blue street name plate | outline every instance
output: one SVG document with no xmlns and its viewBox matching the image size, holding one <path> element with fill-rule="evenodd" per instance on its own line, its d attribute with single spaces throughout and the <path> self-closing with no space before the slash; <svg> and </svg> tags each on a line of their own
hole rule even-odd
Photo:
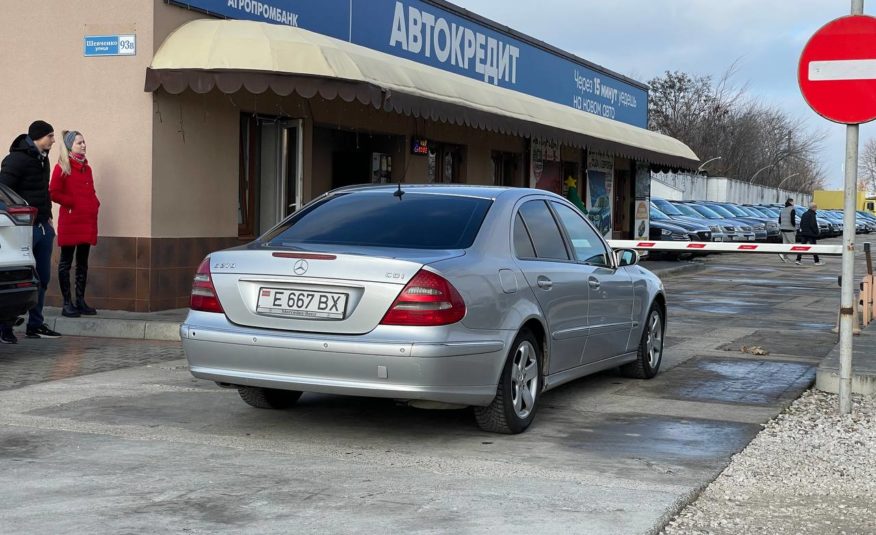
<svg viewBox="0 0 876 535">
<path fill-rule="evenodd" d="M 84 56 L 88 57 L 103 56 L 131 56 L 136 55 L 136 35 L 131 34 L 129 35 L 84 36 Z"/>
</svg>

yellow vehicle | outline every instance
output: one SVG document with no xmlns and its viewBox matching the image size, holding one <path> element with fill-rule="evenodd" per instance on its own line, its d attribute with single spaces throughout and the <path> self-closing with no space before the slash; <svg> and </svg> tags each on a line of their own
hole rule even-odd
<svg viewBox="0 0 876 535">
<path fill-rule="evenodd" d="M 844 206 L 844 192 L 840 190 L 835 191 L 817 190 L 813 194 L 813 201 L 817 204 L 819 209 L 843 210 Z M 855 208 L 856 211 L 865 211 L 876 216 L 876 197 L 870 196 L 869 198 L 864 191 L 856 191 Z"/>
</svg>

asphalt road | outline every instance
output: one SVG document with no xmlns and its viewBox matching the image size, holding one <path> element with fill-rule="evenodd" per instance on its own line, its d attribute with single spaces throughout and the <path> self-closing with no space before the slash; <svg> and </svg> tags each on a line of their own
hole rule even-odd
<svg viewBox="0 0 876 535">
<path fill-rule="evenodd" d="M 651 381 L 628 380 L 609 371 L 546 393 L 536 422 L 525 435 L 503 436 L 479 432 L 468 410 L 426 411 L 397 405 L 390 401 L 305 394 L 296 408 L 286 411 L 259 411 L 244 404 L 235 393 L 189 376 L 178 344 L 72 338 L 0 347 L 0 523 L 5 533 L 217 533 L 398 533 L 654 533 L 751 440 L 761 427 L 814 381 L 815 366 L 837 341 L 831 332 L 839 300 L 839 259 L 830 258 L 824 267 L 784 265 L 774 256 L 709 256 L 703 269 L 666 279 L 670 314 L 663 372 Z M 742 353 L 743 346 L 764 348 L 770 355 Z"/>
</svg>

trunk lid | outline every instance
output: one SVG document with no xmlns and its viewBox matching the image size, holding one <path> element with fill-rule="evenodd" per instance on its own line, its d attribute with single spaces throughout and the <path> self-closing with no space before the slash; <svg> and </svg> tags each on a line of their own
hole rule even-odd
<svg viewBox="0 0 876 535">
<path fill-rule="evenodd" d="M 278 330 L 335 334 L 365 334 L 376 327 L 406 284 L 425 264 L 465 254 L 461 251 L 386 249 L 359 247 L 332 248 L 328 247 L 310 247 L 305 251 L 252 246 L 210 254 L 212 279 L 219 299 L 229 320 L 239 325 Z"/>
</svg>

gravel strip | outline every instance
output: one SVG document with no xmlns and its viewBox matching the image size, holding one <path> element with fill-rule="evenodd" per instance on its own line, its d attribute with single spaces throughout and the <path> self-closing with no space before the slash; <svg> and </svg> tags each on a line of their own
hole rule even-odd
<svg viewBox="0 0 876 535">
<path fill-rule="evenodd" d="M 836 395 L 810 390 L 774 420 L 770 421 L 746 449 L 733 457 L 729 465 L 703 493 L 671 520 L 662 533 L 669 535 L 684 534 L 876 534 L 876 399 L 855 397 L 852 415 L 841 417 L 838 413 L 838 400 Z"/>
</svg>

